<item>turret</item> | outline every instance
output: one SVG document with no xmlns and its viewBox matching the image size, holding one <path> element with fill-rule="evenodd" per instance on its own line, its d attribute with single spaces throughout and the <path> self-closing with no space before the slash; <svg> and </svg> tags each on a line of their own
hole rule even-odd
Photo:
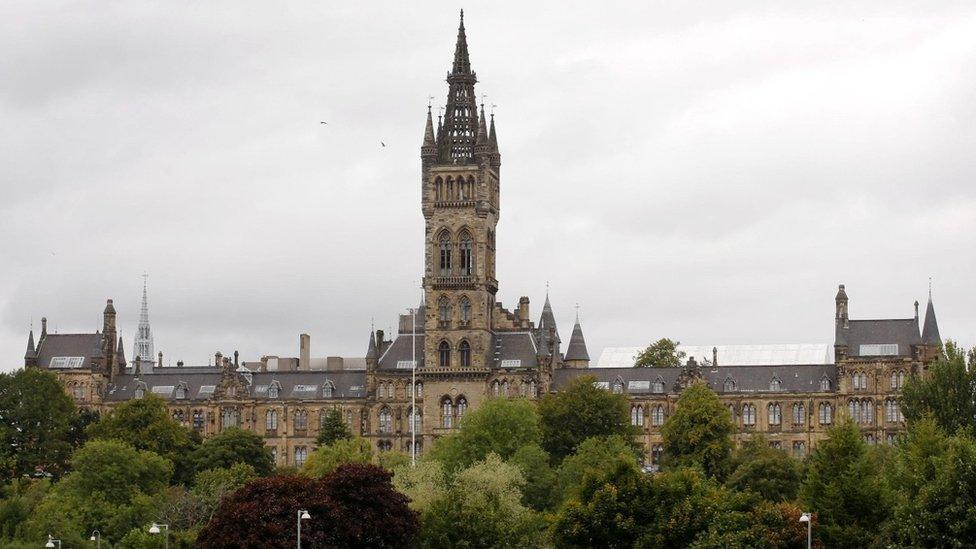
<svg viewBox="0 0 976 549">
<path fill-rule="evenodd" d="M 847 336 L 849 328 L 848 305 L 848 298 L 844 284 L 840 284 L 835 299 L 835 363 L 839 362 L 847 356 L 848 348 Z"/>
<path fill-rule="evenodd" d="M 927 346 L 924 352 L 926 359 L 933 359 L 937 358 L 942 346 L 942 342 L 940 334 L 930 290 L 921 337 L 923 345 Z"/>
<path fill-rule="evenodd" d="M 578 316 L 565 354 L 564 361 L 566 367 L 573 368 L 588 368 L 590 359 L 581 327 Z"/>
<path fill-rule="evenodd" d="M 108 299 L 103 314 L 103 346 L 102 351 L 103 361 L 103 369 L 109 376 L 110 380 L 114 380 L 115 376 L 121 373 L 122 371 L 118 364 L 117 330 L 116 323 L 116 311 L 114 307 L 112 299 Z"/>
<path fill-rule="evenodd" d="M 431 107 L 429 105 L 427 115 L 423 143 L 421 149 L 421 157 L 423 166 L 426 167 L 436 162 L 437 156 L 437 148 L 432 119 Z"/>
<path fill-rule="evenodd" d="M 25 367 L 33 367 L 37 366 L 37 355 L 35 346 L 33 330 L 31 329 L 29 333 L 29 337 L 25 354 Z"/>
<path fill-rule="evenodd" d="M 377 335 L 380 335 L 380 340 L 382 343 L 382 332 L 374 333 L 371 329 L 369 339 L 367 352 L 365 357 L 366 365 L 366 374 L 367 394 L 374 394 L 376 383 L 376 371 L 378 367 L 379 352 L 377 345 Z"/>
</svg>

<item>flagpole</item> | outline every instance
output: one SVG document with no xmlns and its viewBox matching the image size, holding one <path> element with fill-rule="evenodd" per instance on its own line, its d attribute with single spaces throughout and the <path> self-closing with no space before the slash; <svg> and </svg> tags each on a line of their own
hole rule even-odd
<svg viewBox="0 0 976 549">
<path fill-rule="evenodd" d="M 411 335 L 412 349 L 412 374 L 411 397 L 411 415 L 410 419 L 411 441 L 411 466 L 415 468 L 416 462 L 416 419 L 417 415 L 416 406 L 416 393 L 417 389 L 416 380 L 416 315 L 417 311 L 415 307 L 412 311 L 412 331 Z"/>
</svg>

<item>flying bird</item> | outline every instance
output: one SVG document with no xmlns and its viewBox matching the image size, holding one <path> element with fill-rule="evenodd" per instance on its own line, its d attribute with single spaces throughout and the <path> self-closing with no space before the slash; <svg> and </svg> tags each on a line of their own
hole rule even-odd
<svg viewBox="0 0 976 549">
<path fill-rule="evenodd" d="M 381 145 L 382 147 L 386 147 L 385 143 L 381 141 Z"/>
<path fill-rule="evenodd" d="M 320 124 L 327 125 L 328 123 L 324 121 L 320 121 Z"/>
</svg>

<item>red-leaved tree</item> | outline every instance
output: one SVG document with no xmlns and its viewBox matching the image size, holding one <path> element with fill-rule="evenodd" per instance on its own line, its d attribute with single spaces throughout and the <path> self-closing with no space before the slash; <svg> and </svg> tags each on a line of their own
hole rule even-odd
<svg viewBox="0 0 976 549">
<path fill-rule="evenodd" d="M 407 507 L 408 498 L 391 487 L 391 473 L 373 465 L 349 464 L 341 466 L 320 480 L 299 476 L 278 476 L 258 479 L 248 484 L 223 501 L 212 519 L 199 534 L 196 545 L 203 548 L 286 547 L 296 545 L 298 510 L 307 510 L 312 518 L 302 521 L 302 544 L 307 547 L 410 547 L 418 529 L 417 515 Z"/>
</svg>

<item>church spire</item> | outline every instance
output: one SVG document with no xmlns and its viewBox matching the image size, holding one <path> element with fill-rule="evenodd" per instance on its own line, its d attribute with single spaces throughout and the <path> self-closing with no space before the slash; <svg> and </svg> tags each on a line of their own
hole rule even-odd
<svg viewBox="0 0 976 549">
<path fill-rule="evenodd" d="M 471 70 L 462 12 L 452 70 L 447 77 L 449 88 L 443 123 L 443 129 L 440 136 L 444 141 L 441 145 L 439 160 L 444 163 L 467 164 L 473 160 L 475 142 L 478 124 L 478 111 L 475 97 L 474 86 L 477 81 L 476 74 Z"/>
<path fill-rule="evenodd" d="M 424 164 L 429 164 L 435 162 L 437 155 L 437 148 L 432 119 L 431 106 L 428 104 L 428 111 L 426 119 L 426 123 L 423 142 L 421 149 L 421 157 Z"/>
<path fill-rule="evenodd" d="M 29 333 L 29 338 L 27 346 L 26 355 L 28 358 L 32 357 L 36 354 L 35 349 L 35 345 L 33 332 L 32 327 Z"/>
<path fill-rule="evenodd" d="M 368 360 L 373 360 L 378 359 L 379 355 L 376 341 L 375 332 L 371 329 L 367 353 L 365 358 Z"/>
<path fill-rule="evenodd" d="M 142 361 L 151 365 L 156 355 L 154 348 L 154 344 L 149 321 L 148 300 L 148 274 L 143 274 L 144 284 L 141 306 L 138 328 L 135 336 L 133 350 L 134 356 L 139 357 Z"/>
<path fill-rule="evenodd" d="M 590 359 L 586 345 L 578 315 L 577 309 L 577 317 L 564 359 L 571 367 L 587 367 Z"/>
<path fill-rule="evenodd" d="M 937 321 L 933 303 L 931 296 L 931 288 L 926 310 L 922 333 L 922 342 L 927 345 L 936 346 L 941 346 L 942 342 Z"/>
</svg>

